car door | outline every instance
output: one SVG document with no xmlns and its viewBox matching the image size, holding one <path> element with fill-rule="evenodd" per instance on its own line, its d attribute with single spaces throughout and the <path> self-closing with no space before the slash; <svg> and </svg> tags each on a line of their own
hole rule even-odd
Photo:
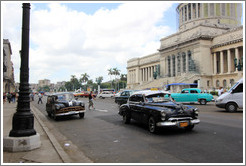
<svg viewBox="0 0 246 166">
<path fill-rule="evenodd" d="M 235 101 L 237 103 L 238 107 L 242 109 L 243 107 L 243 83 L 240 83 L 232 92 L 230 96 L 230 100 L 233 101 Z"/>
<path fill-rule="evenodd" d="M 190 102 L 197 102 L 198 100 L 198 95 L 199 95 L 197 90 L 190 90 L 189 98 Z"/>
<path fill-rule="evenodd" d="M 180 102 L 189 102 L 190 98 L 189 100 L 189 90 L 182 90 L 182 91 L 177 99 L 175 99 L 175 101 Z"/>
</svg>

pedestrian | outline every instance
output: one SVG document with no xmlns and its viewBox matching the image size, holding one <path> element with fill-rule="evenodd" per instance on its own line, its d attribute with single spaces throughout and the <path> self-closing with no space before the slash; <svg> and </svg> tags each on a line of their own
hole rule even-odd
<svg viewBox="0 0 246 166">
<path fill-rule="evenodd" d="M 33 102 L 34 100 L 34 94 L 32 93 L 30 93 L 30 97 Z"/>
<path fill-rule="evenodd" d="M 93 99 L 95 99 L 95 98 L 92 93 L 92 91 L 90 91 L 89 98 L 89 106 L 88 107 L 90 111 L 90 107 L 94 108 L 92 109 L 95 110 L 94 106 Z"/>
<path fill-rule="evenodd" d="M 11 103 L 12 96 L 10 92 L 8 92 L 7 95 L 8 102 Z"/>
<path fill-rule="evenodd" d="M 39 100 L 38 101 L 38 105 L 40 101 L 42 105 L 43 104 L 42 100 L 42 96 L 43 97 L 41 93 L 39 93 L 38 96 Z"/>
<path fill-rule="evenodd" d="M 16 93 L 14 91 L 12 94 L 12 102 L 15 103 L 16 99 Z"/>
<path fill-rule="evenodd" d="M 6 94 L 7 93 L 4 93 L 3 96 L 3 105 L 6 101 L 6 97 L 7 99 Z"/>
<path fill-rule="evenodd" d="M 224 91 L 222 87 L 220 87 L 218 91 L 218 96 L 222 95 Z"/>
</svg>

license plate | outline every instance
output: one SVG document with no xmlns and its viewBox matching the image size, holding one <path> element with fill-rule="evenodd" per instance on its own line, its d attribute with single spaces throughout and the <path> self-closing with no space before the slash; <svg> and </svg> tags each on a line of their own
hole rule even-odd
<svg viewBox="0 0 246 166">
<path fill-rule="evenodd" d="M 179 125 L 181 127 L 187 127 L 188 126 L 188 122 L 180 122 Z"/>
</svg>

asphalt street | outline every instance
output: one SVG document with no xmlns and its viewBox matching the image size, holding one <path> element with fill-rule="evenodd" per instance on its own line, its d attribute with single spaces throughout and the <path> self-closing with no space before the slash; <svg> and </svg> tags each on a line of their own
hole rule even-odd
<svg viewBox="0 0 246 166">
<path fill-rule="evenodd" d="M 119 108 L 113 99 L 95 99 L 95 110 L 88 110 L 85 114 L 85 118 L 81 119 L 77 116 L 67 117 L 61 118 L 57 121 L 50 119 L 45 111 L 45 96 L 42 104 L 37 104 L 37 98 L 33 101 L 38 109 L 47 117 L 47 121 L 51 122 L 59 132 L 72 142 L 89 158 L 96 163 L 243 163 L 243 110 L 233 113 L 229 113 L 222 109 L 215 107 L 213 102 L 206 105 L 193 104 L 192 106 L 199 108 L 199 119 L 202 121 L 190 132 L 179 129 L 167 129 L 163 130 L 158 134 L 150 134 L 145 126 L 134 121 L 127 125 L 122 123 L 122 118 L 118 113 Z M 88 107 L 88 98 L 79 98 L 84 101 Z"/>
</svg>

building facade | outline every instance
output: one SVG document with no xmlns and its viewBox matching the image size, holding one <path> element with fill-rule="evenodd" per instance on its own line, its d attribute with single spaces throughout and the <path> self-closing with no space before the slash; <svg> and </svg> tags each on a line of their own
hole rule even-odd
<svg viewBox="0 0 246 166">
<path fill-rule="evenodd" d="M 241 24 L 242 8 L 242 4 L 234 3 L 180 3 L 176 10 L 178 14 L 179 26 L 179 31 L 176 33 L 161 39 L 160 47 L 156 53 L 139 58 L 130 59 L 127 63 L 128 78 L 127 83 L 129 89 L 144 89 L 153 87 L 157 87 L 163 89 L 167 84 L 176 83 L 197 83 L 199 88 L 206 90 L 222 87 L 227 88 L 231 87 L 234 83 L 236 81 L 243 77 L 243 27 Z"/>
<path fill-rule="evenodd" d="M 16 91 L 15 87 L 14 72 L 13 64 L 11 60 L 12 51 L 11 46 L 11 45 L 8 39 L 3 39 L 3 92 L 5 93 L 10 92 L 14 92 Z"/>
<path fill-rule="evenodd" d="M 50 80 L 46 79 L 42 80 L 39 80 L 38 87 L 42 87 L 47 86 L 49 87 L 51 85 Z"/>
</svg>

